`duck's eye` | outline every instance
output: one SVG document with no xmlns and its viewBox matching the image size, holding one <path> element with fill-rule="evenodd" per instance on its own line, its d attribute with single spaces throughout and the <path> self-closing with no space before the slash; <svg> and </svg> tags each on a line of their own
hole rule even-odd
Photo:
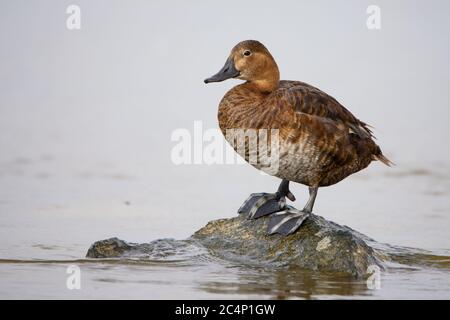
<svg viewBox="0 0 450 320">
<path fill-rule="evenodd" d="M 249 50 L 245 50 L 243 53 L 244 56 L 249 56 L 253 53 Z"/>
</svg>

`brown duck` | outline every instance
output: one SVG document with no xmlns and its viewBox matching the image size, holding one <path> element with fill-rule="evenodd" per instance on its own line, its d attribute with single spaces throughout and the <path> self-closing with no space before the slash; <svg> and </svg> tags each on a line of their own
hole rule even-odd
<svg viewBox="0 0 450 320">
<path fill-rule="evenodd" d="M 372 133 L 367 124 L 358 119 L 335 99 L 319 89 L 303 82 L 280 80 L 279 70 L 273 57 L 263 44 L 254 40 L 248 40 L 239 43 L 233 48 L 223 68 L 215 75 L 205 80 L 204 83 L 219 82 L 232 78 L 246 80 L 245 83 L 237 85 L 227 92 L 220 103 L 218 117 L 220 127 L 228 142 L 250 163 L 257 168 L 283 179 L 276 193 L 256 193 L 251 195 L 239 209 L 239 213 L 248 214 L 249 218 L 258 218 L 265 215 L 272 214 L 269 224 L 269 234 L 278 233 L 286 235 L 295 232 L 312 210 L 319 187 L 332 185 L 352 174 L 366 168 L 373 160 L 379 160 L 390 167 L 391 163 L 383 154 L 378 145 L 374 142 Z M 296 199 L 289 190 L 289 181 L 300 183 L 309 186 L 310 197 L 302 211 L 286 205 L 286 197 L 292 201 Z M 262 155 L 272 154 L 277 156 L 277 171 L 268 170 L 267 162 L 262 161 Z M 236 136 L 228 134 L 237 130 L 245 130 L 244 147 L 240 150 L 236 145 Z M 276 139 L 266 134 L 267 139 L 263 140 L 259 133 L 268 130 L 277 132 Z M 252 147 L 255 138 L 257 148 Z M 266 150 L 261 150 L 261 145 L 266 146 Z M 253 136 L 246 132 L 257 132 Z"/>
</svg>

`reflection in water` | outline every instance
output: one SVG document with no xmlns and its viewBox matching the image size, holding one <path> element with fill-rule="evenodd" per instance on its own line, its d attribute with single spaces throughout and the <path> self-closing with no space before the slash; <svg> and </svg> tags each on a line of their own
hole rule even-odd
<svg viewBox="0 0 450 320">
<path fill-rule="evenodd" d="M 345 275 L 337 274 L 316 273 L 299 269 L 279 270 L 255 269 L 239 267 L 237 273 L 237 279 L 234 281 L 227 281 L 227 279 L 211 281 L 199 281 L 198 289 L 215 294 L 229 294 L 252 295 L 262 296 L 272 299 L 290 299 L 294 298 L 309 299 L 324 296 L 341 296 L 366 295 L 368 290 L 364 281 L 355 279 Z"/>
</svg>

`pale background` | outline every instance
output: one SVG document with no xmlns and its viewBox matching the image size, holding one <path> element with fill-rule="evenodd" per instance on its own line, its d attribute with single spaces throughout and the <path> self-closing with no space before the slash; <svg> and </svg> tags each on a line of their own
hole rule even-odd
<svg viewBox="0 0 450 320">
<path fill-rule="evenodd" d="M 205 128 L 217 128 L 217 106 L 222 96 L 237 80 L 205 86 L 202 81 L 219 70 L 232 47 L 241 40 L 256 39 L 265 43 L 279 64 L 282 79 L 301 80 L 316 86 L 335 97 L 358 117 L 373 126 L 384 153 L 398 165 L 388 169 L 378 163 L 336 185 L 319 191 L 315 212 L 339 223 L 348 225 L 382 242 L 433 249 L 449 248 L 450 170 L 449 162 L 450 54 L 450 2 L 444 1 L 244 1 L 2 1 L 0 8 L 0 258 L 83 257 L 92 241 L 112 236 L 141 242 L 163 237 L 185 238 L 212 219 L 234 216 L 241 203 L 251 192 L 275 191 L 278 179 L 261 175 L 249 165 L 208 165 L 175 166 L 170 160 L 171 134 L 176 128 L 193 129 L 193 120 L 202 120 Z M 81 8 L 81 30 L 69 31 L 66 27 L 66 6 L 77 3 Z M 371 3 L 381 7 L 381 30 L 368 30 L 366 9 Z M 306 200 L 306 187 L 292 186 L 300 208 Z"/>
</svg>

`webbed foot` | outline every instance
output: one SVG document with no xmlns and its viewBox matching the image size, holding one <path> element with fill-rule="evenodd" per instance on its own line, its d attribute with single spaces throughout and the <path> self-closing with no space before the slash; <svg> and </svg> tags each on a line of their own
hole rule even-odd
<svg viewBox="0 0 450 320">
<path fill-rule="evenodd" d="M 268 215 L 272 213 L 280 211 L 284 209 L 286 202 L 284 197 L 280 197 L 277 193 L 252 193 L 249 197 L 238 210 L 238 214 L 247 214 L 249 219 L 256 219 L 263 216 Z"/>
<path fill-rule="evenodd" d="M 270 218 L 268 226 L 268 234 L 271 235 L 277 233 L 286 236 L 293 233 L 301 226 L 305 219 L 309 216 L 310 212 L 297 210 L 297 209 L 290 207 L 290 208 L 273 214 Z"/>
<path fill-rule="evenodd" d="M 247 214 L 249 219 L 256 219 L 260 217 L 284 210 L 286 205 L 286 197 L 292 201 L 295 201 L 295 197 L 293 195 L 289 190 L 289 181 L 283 180 L 280 185 L 276 193 L 254 193 L 250 195 L 248 199 L 244 202 L 238 210 L 238 213 L 243 214 Z"/>
</svg>

